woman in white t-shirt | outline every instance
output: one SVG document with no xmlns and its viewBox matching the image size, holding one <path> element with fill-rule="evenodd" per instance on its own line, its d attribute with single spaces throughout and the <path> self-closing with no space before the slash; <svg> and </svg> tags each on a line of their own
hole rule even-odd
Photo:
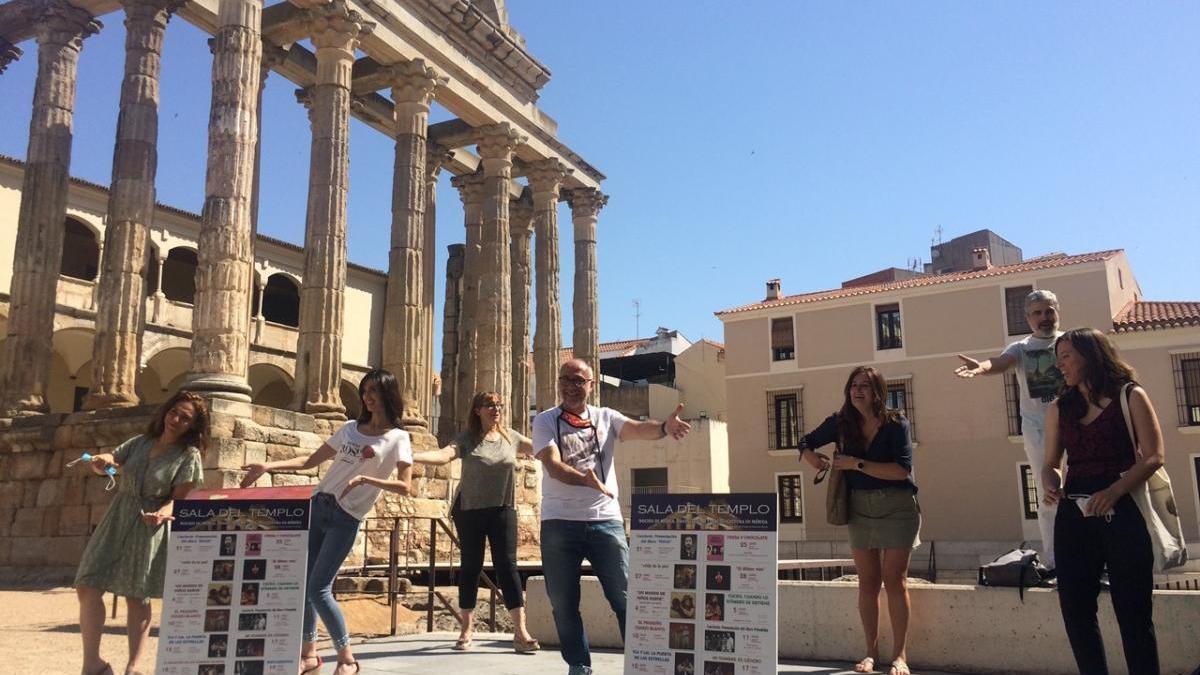
<svg viewBox="0 0 1200 675">
<path fill-rule="evenodd" d="M 251 486 L 263 473 L 311 469 L 328 460 L 332 461 L 314 493 L 309 534 L 308 571 L 303 624 L 303 646 L 300 658 L 300 673 L 319 673 L 322 661 L 316 651 L 316 619 L 319 614 L 337 652 L 338 665 L 333 675 L 347 675 L 358 672 L 359 666 L 351 651 L 345 621 L 331 593 L 334 578 L 353 545 L 361 521 L 371 509 L 383 490 L 407 495 L 411 479 L 412 449 L 409 434 L 399 428 L 402 403 L 396 378 L 387 370 L 377 369 L 365 374 L 358 387 L 363 411 L 357 420 L 347 422 L 313 454 L 281 461 L 252 464 L 242 467 L 247 472 L 241 487 Z M 395 480 L 389 479 L 394 471 L 398 474 Z"/>
</svg>

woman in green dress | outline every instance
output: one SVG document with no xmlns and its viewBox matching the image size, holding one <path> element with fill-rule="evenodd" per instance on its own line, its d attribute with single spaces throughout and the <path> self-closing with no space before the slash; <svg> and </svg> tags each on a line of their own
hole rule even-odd
<svg viewBox="0 0 1200 675">
<path fill-rule="evenodd" d="M 173 503 L 203 481 L 202 454 L 208 442 L 209 414 L 204 399 L 193 393 L 181 390 L 159 408 L 144 434 L 125 441 L 111 453 L 93 455 L 90 468 L 102 475 L 108 466 L 120 467 L 115 495 L 105 515 L 88 542 L 74 581 L 80 605 L 80 627 L 83 644 L 83 675 L 112 675 L 112 667 L 100 658 L 100 640 L 105 621 L 104 592 L 126 597 L 128 610 L 129 661 L 125 673 L 137 673 L 151 622 L 150 598 L 162 598 L 166 563 L 166 522 L 172 519 Z"/>
</svg>

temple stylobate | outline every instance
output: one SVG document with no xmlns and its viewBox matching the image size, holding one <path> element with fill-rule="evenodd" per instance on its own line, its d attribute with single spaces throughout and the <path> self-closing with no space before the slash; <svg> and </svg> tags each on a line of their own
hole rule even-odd
<svg viewBox="0 0 1200 675">
<path fill-rule="evenodd" d="M 253 326 L 254 240 L 259 174 L 273 161 L 259 149 L 261 93 L 267 77 L 281 77 L 297 85 L 297 105 L 306 106 L 312 131 L 292 408 L 317 418 L 335 420 L 346 416 L 339 392 L 345 313 L 349 119 L 353 116 L 395 143 L 390 240 L 380 362 L 401 380 L 406 428 L 428 438 L 434 406 L 433 381 L 435 186 L 442 172 L 450 173 L 464 203 L 464 246 L 450 252 L 444 314 L 440 418 L 446 429 L 461 427 L 472 392 L 494 390 L 516 403 L 510 410 L 526 411 L 530 387 L 543 406 L 553 402 L 561 339 L 557 204 L 566 201 L 571 209 L 575 243 L 574 350 L 582 358 L 598 361 L 596 221 L 607 198 L 599 189 L 604 176 L 556 138 L 556 123 L 535 104 L 551 73 L 526 50 L 523 38 L 509 26 L 503 1 L 387 0 L 380 2 L 297 0 L 264 6 L 254 0 L 12 0 L 0 6 L 0 71 L 16 58 L 37 58 L 38 69 L 17 232 L 8 326 L 0 366 L 4 381 L 0 418 L 45 414 L 58 274 L 62 250 L 77 64 L 87 57 L 86 40 L 107 22 L 125 22 L 126 57 L 97 297 L 91 384 L 83 407 L 98 410 L 139 405 L 134 385 L 141 355 L 148 239 L 155 206 L 160 59 L 169 20 L 184 20 L 211 34 L 212 69 L 205 198 L 198 237 L 190 363 L 184 386 L 230 402 L 249 402 L 247 371 Z M 458 118 L 431 126 L 428 113 L 435 102 Z M 526 364 L 532 338 L 536 383 L 527 383 Z M 526 427 L 527 415 L 513 413 L 513 426 Z"/>
</svg>

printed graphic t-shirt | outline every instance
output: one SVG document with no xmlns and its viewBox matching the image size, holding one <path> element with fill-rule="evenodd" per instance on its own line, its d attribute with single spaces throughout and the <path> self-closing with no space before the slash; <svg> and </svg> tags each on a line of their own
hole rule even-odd
<svg viewBox="0 0 1200 675">
<path fill-rule="evenodd" d="M 348 421 L 326 442 L 336 453 L 327 472 L 317 486 L 315 492 L 326 492 L 335 496 L 340 507 L 361 521 L 370 510 L 382 492 L 380 488 L 364 484 L 353 489 L 344 497 L 340 496 L 350 479 L 357 475 L 363 475 L 385 480 L 395 471 L 398 461 L 412 465 L 413 457 L 409 433 L 399 429 L 392 429 L 379 436 L 367 435 L 359 432 L 357 421 Z"/>
<path fill-rule="evenodd" d="M 533 446 L 538 456 L 551 445 L 557 447 L 564 463 L 580 471 L 593 470 L 613 495 L 611 499 L 592 487 L 569 485 L 545 475 L 542 483 L 541 520 L 557 520 L 592 521 L 622 520 L 614 462 L 614 450 L 621 429 L 628 418 L 616 410 L 588 405 L 582 419 L 587 420 L 587 426 L 578 426 L 582 422 L 571 423 L 570 415 L 560 407 L 549 409 L 536 416 L 533 423 Z"/>
<path fill-rule="evenodd" d="M 1041 337 L 1030 335 L 1009 345 L 1002 354 L 1016 359 L 1016 372 L 1020 393 L 1020 409 L 1023 417 L 1044 418 L 1046 408 L 1058 393 L 1063 383 L 1063 377 L 1056 365 L 1056 355 L 1052 345 L 1062 333 L 1057 331 L 1053 337 Z"/>
</svg>

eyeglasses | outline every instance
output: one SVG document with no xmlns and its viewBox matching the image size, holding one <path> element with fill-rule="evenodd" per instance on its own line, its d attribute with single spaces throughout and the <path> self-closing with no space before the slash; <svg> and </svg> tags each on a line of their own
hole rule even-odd
<svg viewBox="0 0 1200 675">
<path fill-rule="evenodd" d="M 581 387 L 592 382 L 592 380 L 579 377 L 559 377 L 559 381 L 562 383 L 572 385 L 577 387 Z"/>
</svg>

